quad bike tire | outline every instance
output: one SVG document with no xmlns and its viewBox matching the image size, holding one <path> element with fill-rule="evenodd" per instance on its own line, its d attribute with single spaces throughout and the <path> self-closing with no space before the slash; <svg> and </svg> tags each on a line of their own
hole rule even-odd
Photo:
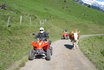
<svg viewBox="0 0 104 70">
<path fill-rule="evenodd" d="M 50 52 L 52 57 L 53 51 L 53 47 L 50 47 Z"/>
<path fill-rule="evenodd" d="M 70 37 L 66 37 L 65 35 L 65 39 L 68 40 L 69 38 Z"/>
<path fill-rule="evenodd" d="M 67 39 L 68 41 L 69 37 L 67 37 Z"/>
<path fill-rule="evenodd" d="M 63 39 L 62 37 L 61 40 Z"/>
<path fill-rule="evenodd" d="M 30 50 L 29 53 L 29 57 L 28 58 L 29 60 L 33 60 L 34 58 L 34 53 L 35 51 L 34 50 Z"/>
<path fill-rule="evenodd" d="M 45 59 L 49 61 L 50 59 L 51 61 L 51 54 L 50 50 L 51 49 L 47 50 L 46 54 L 46 58 Z"/>
</svg>

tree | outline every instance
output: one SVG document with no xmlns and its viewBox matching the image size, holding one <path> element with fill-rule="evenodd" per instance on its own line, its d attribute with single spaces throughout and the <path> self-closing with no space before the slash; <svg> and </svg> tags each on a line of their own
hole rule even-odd
<svg viewBox="0 0 104 70">
<path fill-rule="evenodd" d="M 89 8 L 92 8 L 90 7 L 92 6 L 88 5 Z"/>
</svg>

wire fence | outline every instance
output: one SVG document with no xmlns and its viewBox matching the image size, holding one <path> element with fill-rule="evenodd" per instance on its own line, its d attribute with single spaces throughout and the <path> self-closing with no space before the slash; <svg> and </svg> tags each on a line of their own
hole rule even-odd
<svg viewBox="0 0 104 70">
<path fill-rule="evenodd" d="M 15 24 L 21 25 L 25 23 L 26 24 L 33 25 L 35 23 L 41 25 L 39 26 L 46 24 L 47 24 L 47 19 L 40 19 L 35 16 L 0 16 L 0 20 L 5 21 L 7 21 L 6 25 L 7 27 L 7 29 L 10 25 Z M 1 23 L 2 23 L 2 22 L 1 21 Z"/>
</svg>

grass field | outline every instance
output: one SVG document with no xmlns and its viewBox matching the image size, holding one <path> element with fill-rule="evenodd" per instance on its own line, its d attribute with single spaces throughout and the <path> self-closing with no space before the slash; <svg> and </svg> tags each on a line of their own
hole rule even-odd
<svg viewBox="0 0 104 70">
<path fill-rule="evenodd" d="M 98 37 L 93 37 L 85 38 L 80 40 L 79 45 L 81 49 L 84 53 L 96 66 L 99 70 L 104 70 L 104 42 L 103 44 L 104 40 L 104 36 L 96 36 Z"/>
<path fill-rule="evenodd" d="M 104 33 L 104 23 L 103 21 L 104 13 L 93 9 L 82 6 L 79 4 L 78 4 L 71 0 L 67 0 L 66 4 L 64 1 L 65 0 L 0 0 L 0 5 L 5 4 L 6 4 L 7 8 L 7 10 L 0 10 L 0 70 L 4 70 L 6 69 L 16 61 L 18 60 L 25 55 L 28 54 L 29 50 L 32 48 L 31 43 L 34 39 L 34 38 L 32 35 L 33 32 L 38 33 L 40 27 L 41 27 L 39 23 L 40 23 L 40 20 L 47 19 L 47 23 L 41 26 L 45 28 L 45 31 L 49 33 L 49 40 L 55 41 L 56 40 L 61 38 L 62 32 L 66 29 L 68 29 L 70 31 L 74 29 L 80 30 L 81 34 L 93 34 Z M 9 16 L 11 17 L 10 22 L 10 26 L 12 27 L 7 28 L 8 15 Z M 20 23 L 20 18 L 21 14 L 23 16 L 23 20 L 21 26 Z M 31 25 L 30 26 L 29 18 L 31 15 L 32 19 Z M 67 4 L 67 8 L 66 6 Z"/>
</svg>

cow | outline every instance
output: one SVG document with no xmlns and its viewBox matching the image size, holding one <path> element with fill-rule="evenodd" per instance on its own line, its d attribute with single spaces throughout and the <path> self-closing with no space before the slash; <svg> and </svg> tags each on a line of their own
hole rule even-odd
<svg viewBox="0 0 104 70">
<path fill-rule="evenodd" d="M 78 47 L 79 36 L 80 30 L 79 32 L 76 30 L 74 30 L 69 33 L 69 37 L 71 41 L 73 44 L 74 50 L 76 46 L 77 49 Z"/>
</svg>

